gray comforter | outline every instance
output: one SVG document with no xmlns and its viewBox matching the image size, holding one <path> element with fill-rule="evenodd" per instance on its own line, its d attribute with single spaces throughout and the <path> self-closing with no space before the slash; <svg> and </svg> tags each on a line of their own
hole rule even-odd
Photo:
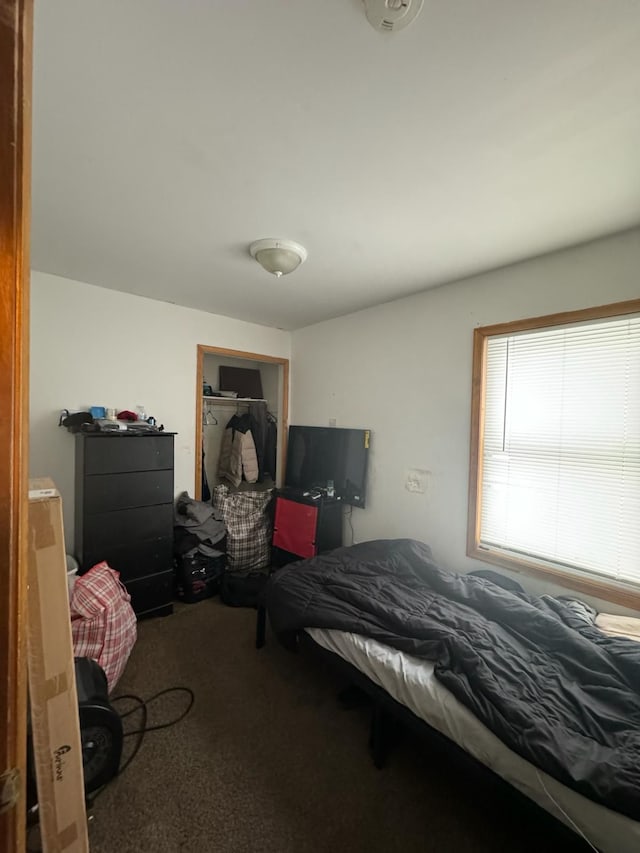
<svg viewBox="0 0 640 853">
<path fill-rule="evenodd" d="M 503 589 L 486 579 L 444 571 L 433 563 L 429 547 L 413 540 L 381 540 L 335 550 L 329 554 L 283 567 L 269 580 L 266 596 L 269 619 L 276 633 L 284 633 L 314 626 L 355 632 L 434 663 L 437 678 L 510 748 L 560 781 L 592 799 L 640 821 L 640 643 L 604 635 L 593 624 L 593 611 L 576 601 L 548 597 L 535 598 Z"/>
</svg>

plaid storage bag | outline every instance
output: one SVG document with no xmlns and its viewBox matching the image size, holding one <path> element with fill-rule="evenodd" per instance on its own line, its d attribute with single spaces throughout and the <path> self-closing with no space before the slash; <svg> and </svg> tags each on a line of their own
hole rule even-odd
<svg viewBox="0 0 640 853">
<path fill-rule="evenodd" d="M 70 602 L 71 622 L 75 657 L 88 657 L 98 662 L 107 677 L 109 692 L 113 690 L 123 671 L 137 637 L 137 621 L 126 589 L 119 579 L 119 573 L 111 568 L 106 562 L 100 562 L 76 580 Z"/>
<path fill-rule="evenodd" d="M 221 484 L 213 489 L 213 506 L 221 512 L 227 529 L 227 570 L 245 572 L 260 570 L 270 565 L 271 550 L 272 524 L 267 509 L 271 501 L 271 490 L 263 491 L 254 491 L 232 492 L 227 485 Z"/>
</svg>

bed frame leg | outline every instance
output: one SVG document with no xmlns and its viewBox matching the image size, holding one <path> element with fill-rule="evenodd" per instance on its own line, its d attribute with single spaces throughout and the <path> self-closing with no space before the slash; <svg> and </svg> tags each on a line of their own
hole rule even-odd
<svg viewBox="0 0 640 853">
<path fill-rule="evenodd" d="M 369 743 L 372 754 L 374 765 L 377 769 L 381 769 L 385 766 L 388 754 L 388 734 L 387 719 L 382 707 L 378 702 L 374 702 L 372 711 L 370 736 Z"/>
</svg>

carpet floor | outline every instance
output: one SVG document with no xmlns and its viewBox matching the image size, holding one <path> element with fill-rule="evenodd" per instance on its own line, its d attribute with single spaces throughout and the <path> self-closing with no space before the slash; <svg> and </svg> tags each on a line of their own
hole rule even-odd
<svg viewBox="0 0 640 853">
<path fill-rule="evenodd" d="M 145 698 L 166 687 L 184 684 L 197 695 L 190 715 L 173 728 L 149 733 L 130 767 L 101 793 L 91 810 L 90 837 L 92 853 L 167 853 L 180 850 L 189 853 L 327 853 L 455 851 L 532 853 L 543 849 L 577 853 L 586 849 L 581 841 L 555 834 L 555 828 L 487 783 L 430 753 L 427 746 L 407 734 L 395 748 L 384 771 L 374 769 L 367 747 L 369 715 L 365 708 L 345 711 L 335 699 L 341 685 L 329 669 L 306 656 L 288 653 L 268 634 L 266 648 L 255 651 L 255 610 L 227 608 L 215 598 L 192 606 L 179 605 L 173 616 L 141 622 L 137 644 L 116 693 L 132 692 Z M 149 726 L 178 715 L 185 697 L 170 696 L 151 709 Z M 125 721 L 134 728 L 136 714 Z"/>
</svg>

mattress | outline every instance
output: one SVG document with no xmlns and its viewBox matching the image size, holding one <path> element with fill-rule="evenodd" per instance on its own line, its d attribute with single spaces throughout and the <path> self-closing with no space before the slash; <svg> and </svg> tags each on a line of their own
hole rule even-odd
<svg viewBox="0 0 640 853">
<path fill-rule="evenodd" d="M 307 628 L 307 633 L 320 646 L 338 655 L 356 668 L 396 700 L 558 819 L 582 834 L 591 845 L 606 853 L 637 853 L 640 849 L 640 823 L 592 801 L 557 781 L 508 748 L 435 678 L 433 662 L 424 661 L 357 634 L 327 629 Z"/>
</svg>

